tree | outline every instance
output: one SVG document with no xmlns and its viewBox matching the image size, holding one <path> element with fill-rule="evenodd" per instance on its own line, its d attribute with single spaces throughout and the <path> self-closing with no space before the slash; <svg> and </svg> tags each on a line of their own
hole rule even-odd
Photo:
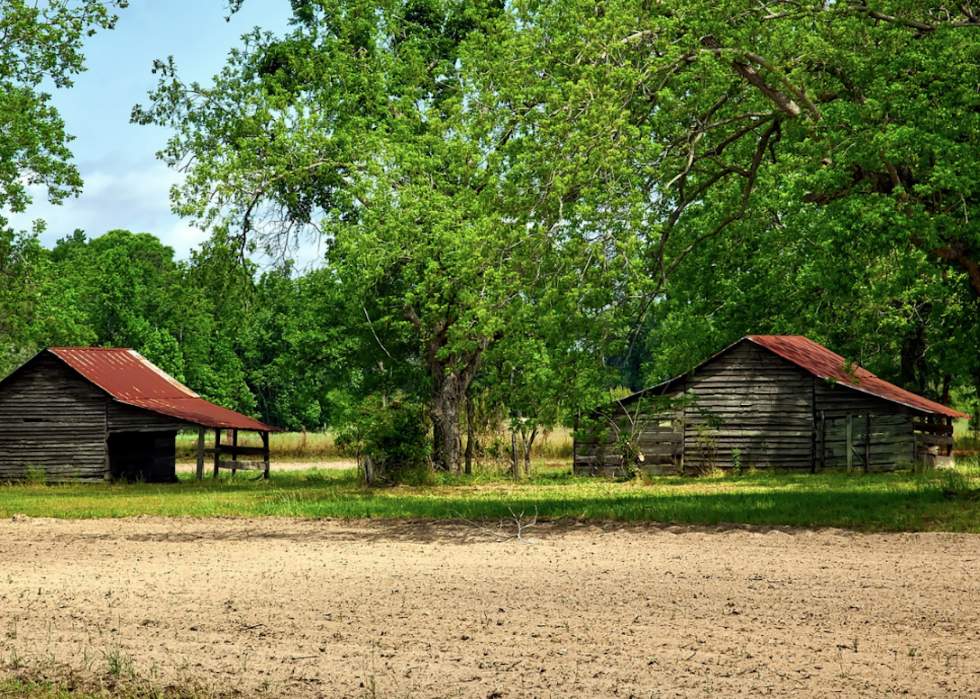
<svg viewBox="0 0 980 699">
<path fill-rule="evenodd" d="M 254 266 L 239 264 L 236 253 L 216 239 L 193 253 L 190 262 L 174 262 L 174 251 L 151 234 L 114 230 L 89 241 L 81 230 L 61 239 L 50 253 L 53 301 L 70 293 L 91 335 L 86 342 L 113 347 L 131 347 L 211 401 L 245 413 L 255 412 L 255 399 L 248 386 L 239 342 L 250 321 Z M 52 314 L 52 323 L 65 320 Z"/>
<path fill-rule="evenodd" d="M 779 0 L 730 0 L 709 5 L 684 0 L 656 3 L 629 0 L 598 3 L 515 3 L 511 23 L 494 50 L 513 56 L 519 71 L 485 73 L 482 94 L 510 107 L 522 128 L 510 146 L 522 149 L 523 167 L 543 190 L 592 172 L 579 186 L 602 181 L 590 217 L 597 229 L 621 222 L 646 229 L 645 269 L 658 283 L 649 290 L 649 309 L 656 314 L 694 302 L 673 319 L 705 326 L 708 299 L 731 301 L 735 318 L 772 318 L 769 328 L 800 326 L 818 314 L 829 332 L 833 315 L 859 309 L 871 326 L 851 330 L 869 337 L 875 327 L 886 329 L 909 384 L 930 373 L 939 397 L 948 397 L 951 378 L 971 369 L 955 356 L 968 346 L 980 297 L 980 239 L 977 228 L 978 84 L 979 19 L 970 2 L 954 4 L 900 0 L 874 3 Z M 766 271 L 773 263 L 826 302 L 814 305 Z M 851 249 L 858 238 L 863 268 L 852 276 L 853 262 L 832 251 Z M 755 291 L 755 304 L 738 312 L 733 308 L 746 283 Z M 790 323 L 792 303 L 802 315 Z M 705 278 L 685 287 L 680 279 Z M 655 323 L 659 338 L 669 328 Z M 705 288 L 711 281 L 728 288 Z M 933 372 L 941 355 L 944 368 Z"/>
<path fill-rule="evenodd" d="M 353 403 L 377 388 L 370 379 L 351 367 L 363 364 L 371 366 L 371 360 L 363 356 L 362 337 L 351 331 L 347 305 L 329 270 L 315 270 L 301 276 L 296 276 L 291 265 L 263 273 L 257 284 L 255 306 L 241 344 L 250 386 L 255 394 L 263 420 L 295 430 L 342 424 Z"/>
<path fill-rule="evenodd" d="M 99 29 L 112 29 L 117 19 L 111 10 L 127 7 L 127 0 L 41 0 L 37 2 L 22 0 L 0 0 L 0 155 L 0 210 L 23 211 L 30 202 L 29 185 L 46 186 L 49 200 L 58 204 L 67 196 L 78 193 L 83 183 L 72 162 L 68 144 L 71 140 L 57 111 L 50 103 L 50 95 L 41 88 L 46 81 L 59 88 L 71 87 L 73 76 L 84 70 L 84 59 L 81 51 L 83 40 Z"/>
<path fill-rule="evenodd" d="M 17 234 L 0 226 L 0 376 L 4 376 L 25 361 L 43 346 L 84 344 L 94 339 L 94 334 L 89 326 L 80 292 L 64 279 L 50 259 L 51 255 L 42 247 L 36 235 Z"/>
<path fill-rule="evenodd" d="M 540 173 L 524 169 L 512 145 L 520 131 L 507 104 L 490 105 L 496 85 L 476 89 L 476 79 L 486 67 L 503 68 L 508 58 L 488 51 L 505 14 L 502 3 L 446 0 L 331 0 L 315 3 L 293 2 L 294 31 L 282 40 L 257 31 L 245 37 L 244 49 L 232 51 L 227 67 L 211 87 L 182 83 L 172 61 L 156 65 L 162 77 L 150 107 L 133 109 L 136 122 L 167 125 L 176 132 L 161 157 L 188 172 L 187 184 L 176 194 L 175 209 L 202 225 L 280 250 L 298 233 L 311 230 L 328 240 L 327 262 L 352 312 L 348 315 L 385 355 L 388 367 L 423 369 L 434 434 L 434 460 L 441 468 L 457 470 L 461 459 L 460 415 L 464 400 L 487 351 L 510 332 L 518 332 L 524 309 L 533 305 L 540 328 L 570 334 L 567 346 L 600 359 L 611 334 L 606 319 L 633 301 L 627 286 L 641 280 L 628 260 L 640 249 L 629 242 L 636 230 L 622 225 L 601 233 L 586 223 L 575 225 L 571 204 L 590 198 L 566 185 L 549 189 L 543 200 L 534 189 Z M 584 334 L 572 335 L 570 317 L 578 319 Z"/>
</svg>

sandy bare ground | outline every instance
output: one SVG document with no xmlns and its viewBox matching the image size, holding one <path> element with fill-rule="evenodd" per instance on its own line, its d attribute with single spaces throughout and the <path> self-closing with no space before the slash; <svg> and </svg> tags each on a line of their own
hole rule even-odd
<svg viewBox="0 0 980 699">
<path fill-rule="evenodd" d="M 111 669 L 162 684 L 195 682 L 218 691 L 277 697 L 719 697 L 759 695 L 810 697 L 970 695 L 980 689 L 980 537 L 943 534 L 864 535 L 832 530 L 815 531 L 762 528 L 542 524 L 524 533 L 537 545 L 498 539 L 464 523 L 146 518 L 94 521 L 54 521 L 17 517 L 0 522 L 0 676 L 67 667 L 102 675 Z"/>
</svg>

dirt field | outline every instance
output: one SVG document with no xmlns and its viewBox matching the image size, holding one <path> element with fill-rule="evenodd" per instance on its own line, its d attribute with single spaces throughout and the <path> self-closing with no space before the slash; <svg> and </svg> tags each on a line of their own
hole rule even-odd
<svg viewBox="0 0 980 699">
<path fill-rule="evenodd" d="M 161 519 L 57 521 L 18 517 L 0 523 L 0 676 L 64 672 L 65 666 L 96 675 L 140 676 L 161 685 L 196 683 L 222 693 L 235 689 L 246 695 L 282 697 L 692 697 L 754 695 L 810 697 L 967 695 L 980 690 L 980 538 L 967 535 L 862 535 L 839 531 L 598 525 L 540 525 L 524 532 L 535 546 L 513 539 L 501 541 L 468 524 L 422 522 Z"/>
</svg>

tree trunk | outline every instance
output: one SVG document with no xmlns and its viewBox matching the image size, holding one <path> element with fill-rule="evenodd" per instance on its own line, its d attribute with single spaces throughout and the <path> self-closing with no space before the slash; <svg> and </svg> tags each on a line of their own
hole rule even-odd
<svg viewBox="0 0 980 699">
<path fill-rule="evenodd" d="M 517 430 L 512 428 L 511 432 L 512 436 L 512 450 L 511 454 L 512 458 L 512 477 L 516 480 L 520 480 L 521 474 L 517 452 Z"/>
<path fill-rule="evenodd" d="M 437 469 L 458 473 L 461 459 L 460 410 L 465 395 L 454 376 L 446 376 L 442 386 L 437 386 L 433 396 L 431 415 L 433 423 L 434 453 L 434 462 Z"/>
<path fill-rule="evenodd" d="M 364 455 L 364 460 L 365 480 L 367 485 L 374 485 L 375 481 L 375 474 L 372 459 L 370 455 Z"/>
<path fill-rule="evenodd" d="M 405 316 L 422 336 L 425 354 L 433 382 L 433 390 L 430 402 L 430 412 L 433 425 L 433 460 L 436 469 L 458 473 L 460 469 L 462 450 L 460 415 L 464 400 L 481 363 L 483 354 L 490 344 L 492 338 L 480 338 L 473 349 L 458 354 L 445 352 L 449 339 L 449 322 L 442 321 L 428 328 L 410 305 L 404 308 Z"/>
<path fill-rule="evenodd" d="M 528 438 L 525 439 L 522 431 L 522 439 L 524 442 L 524 465 L 525 475 L 529 477 L 530 475 L 530 455 L 533 444 L 537 435 L 537 426 L 535 425 L 532 429 Z"/>
<path fill-rule="evenodd" d="M 466 397 L 467 429 L 467 439 L 464 457 L 465 465 L 465 473 L 468 475 L 472 474 L 472 465 L 475 448 L 475 430 L 474 426 L 475 418 L 475 407 L 471 396 L 467 393 Z"/>
</svg>

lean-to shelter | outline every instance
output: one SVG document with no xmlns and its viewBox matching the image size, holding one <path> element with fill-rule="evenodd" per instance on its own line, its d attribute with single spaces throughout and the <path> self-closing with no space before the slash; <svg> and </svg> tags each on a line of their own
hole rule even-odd
<svg viewBox="0 0 980 699">
<path fill-rule="evenodd" d="M 614 476 L 636 469 L 655 475 L 708 472 L 713 469 L 774 468 L 810 472 L 828 469 L 882 471 L 920 463 L 935 465 L 951 458 L 953 428 L 951 420 L 969 416 L 893 385 L 805 337 L 748 335 L 683 374 L 597 410 L 579 425 L 574 450 L 575 473 Z"/>
<path fill-rule="evenodd" d="M 215 446 L 206 452 L 213 457 L 215 476 L 220 468 L 269 472 L 269 433 L 279 429 L 205 400 L 132 349 L 88 348 L 46 348 L 0 381 L 0 482 L 37 477 L 50 481 L 101 481 L 119 479 L 162 482 L 175 480 L 176 433 L 183 429 L 199 429 L 197 475 L 203 477 L 205 430 L 214 430 Z M 239 430 L 259 432 L 263 447 L 237 446 Z M 231 431 L 231 444 L 221 445 L 221 430 Z"/>
</svg>

